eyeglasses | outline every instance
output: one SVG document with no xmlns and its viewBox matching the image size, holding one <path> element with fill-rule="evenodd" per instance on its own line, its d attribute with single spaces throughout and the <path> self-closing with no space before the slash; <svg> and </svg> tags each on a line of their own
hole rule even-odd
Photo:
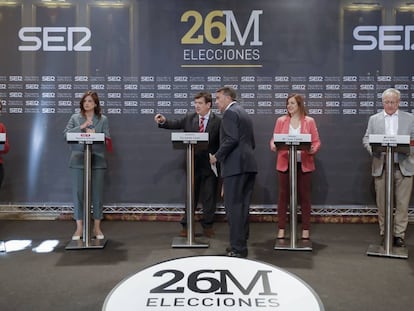
<svg viewBox="0 0 414 311">
<path fill-rule="evenodd" d="M 396 101 L 383 101 L 383 104 L 385 105 L 394 106 L 392 105 L 396 105 L 399 103 Z"/>
</svg>

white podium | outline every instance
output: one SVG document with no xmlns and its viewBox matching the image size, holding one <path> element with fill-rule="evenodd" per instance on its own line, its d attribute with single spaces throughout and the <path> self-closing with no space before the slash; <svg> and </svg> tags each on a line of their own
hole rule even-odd
<svg viewBox="0 0 414 311">
<path fill-rule="evenodd" d="M 6 141 L 6 133 L 0 133 L 0 151 L 3 150 L 4 150 L 4 145 Z"/>
<path fill-rule="evenodd" d="M 0 150 L 4 150 L 4 145 L 6 141 L 6 133 L 0 133 Z M 6 252 L 5 242 L 1 240 L 0 241 L 0 252 Z"/>
<path fill-rule="evenodd" d="M 104 248 L 107 241 L 106 239 L 91 239 L 91 205 L 92 163 L 92 144 L 101 144 L 105 143 L 105 133 L 67 133 L 66 136 L 68 144 L 82 144 L 84 147 L 84 188 L 83 211 L 83 236 L 81 240 L 72 240 L 66 247 L 67 250 L 96 249 Z"/>
<path fill-rule="evenodd" d="M 210 244 L 204 241 L 195 239 L 194 224 L 194 208 L 195 210 L 194 201 L 194 155 L 195 147 L 200 148 L 207 148 L 208 144 L 208 133 L 190 132 L 178 132 L 174 133 L 171 133 L 171 138 L 174 148 L 180 148 L 178 149 L 186 148 L 186 206 L 187 228 L 187 237 L 173 237 L 172 248 L 208 248 Z"/>
<path fill-rule="evenodd" d="M 311 134 L 274 134 L 274 142 L 277 149 L 288 149 L 289 153 L 289 175 L 290 215 L 290 232 L 289 239 L 282 240 L 277 238 L 274 248 L 276 250 L 287 250 L 308 251 L 312 251 L 312 244 L 311 240 L 303 240 L 297 238 L 297 151 L 300 150 L 309 149 L 311 144 Z"/>
<path fill-rule="evenodd" d="M 369 245 L 366 255 L 377 256 L 399 258 L 408 259 L 408 250 L 404 247 L 393 247 L 393 228 L 394 220 L 393 222 L 394 196 L 394 153 L 398 152 L 410 154 L 410 135 L 369 135 L 369 144 L 371 145 L 373 152 L 385 152 L 385 190 L 384 188 L 385 196 L 384 232 L 384 240 L 383 245 Z"/>
</svg>

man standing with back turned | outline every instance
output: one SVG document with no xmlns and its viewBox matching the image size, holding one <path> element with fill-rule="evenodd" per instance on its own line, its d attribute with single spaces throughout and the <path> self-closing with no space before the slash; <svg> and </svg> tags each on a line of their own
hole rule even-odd
<svg viewBox="0 0 414 311">
<path fill-rule="evenodd" d="M 236 101 L 236 94 L 235 90 L 229 87 L 222 87 L 216 91 L 216 103 L 219 109 L 223 114 L 222 122 L 220 132 L 220 146 L 216 153 L 210 156 L 210 162 L 214 165 L 218 160 L 221 164 L 221 174 L 223 178 L 224 196 L 224 201 L 226 213 L 230 231 L 230 246 L 227 250 L 227 256 L 244 258 L 248 256 L 247 242 L 249 235 L 249 210 L 255 179 L 257 172 L 257 164 L 254 155 L 255 143 L 252 122 L 247 113 Z"/>
<path fill-rule="evenodd" d="M 369 141 L 369 134 L 394 135 L 409 135 L 413 141 L 414 137 L 414 116 L 410 113 L 399 110 L 400 98 L 400 91 L 393 88 L 389 88 L 383 92 L 382 99 L 384 110 L 370 117 L 365 135 L 363 138 L 363 145 L 372 156 L 372 175 L 375 181 L 376 201 L 378 209 L 378 217 L 380 229 L 380 234 L 383 238 L 384 232 L 385 192 L 385 155 L 382 153 L 373 153 Z M 414 170 L 414 154 L 395 153 L 394 162 L 394 185 L 395 211 L 394 224 L 390 224 L 394 234 L 393 245 L 397 247 L 405 247 L 404 237 L 408 222 L 408 208 L 412 189 Z"/>
</svg>

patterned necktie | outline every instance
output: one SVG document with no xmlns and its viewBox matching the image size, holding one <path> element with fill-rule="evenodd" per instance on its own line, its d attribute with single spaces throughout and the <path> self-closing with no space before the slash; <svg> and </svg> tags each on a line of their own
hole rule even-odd
<svg viewBox="0 0 414 311">
<path fill-rule="evenodd" d="M 200 117 L 199 132 L 204 132 L 204 123 L 205 117 Z"/>
</svg>

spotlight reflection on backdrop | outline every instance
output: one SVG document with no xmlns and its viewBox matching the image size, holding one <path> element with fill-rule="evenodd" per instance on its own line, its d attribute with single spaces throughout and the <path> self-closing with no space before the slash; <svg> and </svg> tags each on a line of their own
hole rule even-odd
<svg viewBox="0 0 414 311">
<path fill-rule="evenodd" d="M 35 194 L 36 190 L 36 186 L 38 182 L 39 170 L 42 154 L 44 143 L 45 132 L 47 128 L 47 121 L 46 117 L 42 114 L 37 114 L 34 121 L 33 126 L 33 130 L 31 135 L 30 144 L 30 148 L 31 160 L 28 164 L 28 171 L 27 175 L 28 187 L 28 194 L 30 198 Z"/>
</svg>

